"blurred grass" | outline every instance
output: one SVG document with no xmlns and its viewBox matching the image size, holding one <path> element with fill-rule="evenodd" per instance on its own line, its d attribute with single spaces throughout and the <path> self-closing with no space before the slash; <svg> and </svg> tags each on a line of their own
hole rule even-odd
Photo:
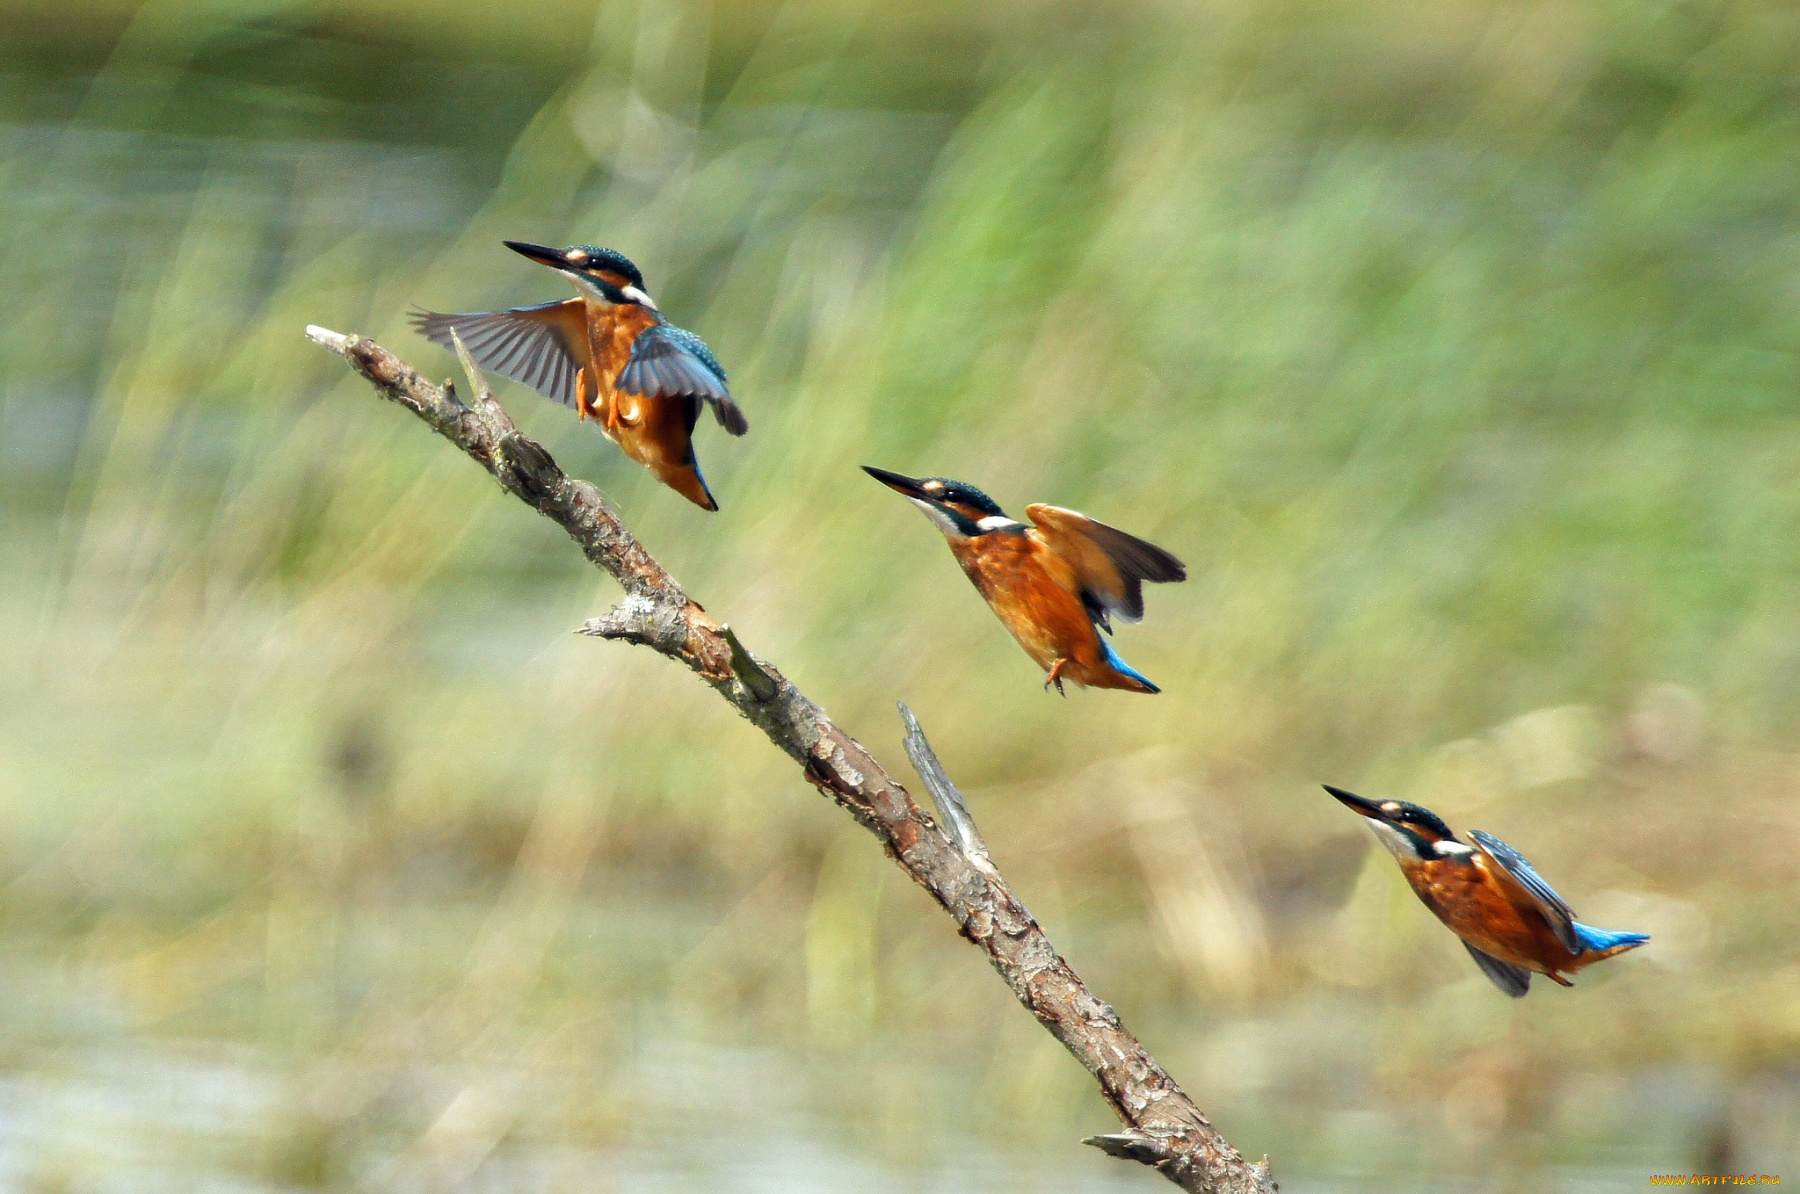
<svg viewBox="0 0 1800 1194">
<path fill-rule="evenodd" d="M 566 544 L 300 338 L 306 322 L 373 333 L 437 374 L 453 364 L 404 328 L 409 303 L 460 309 L 556 297 L 558 284 L 502 251 L 500 237 L 615 244 L 642 264 L 663 307 L 719 350 L 756 430 L 699 444 L 724 512 L 701 519 L 561 412 L 514 387 L 502 397 L 571 471 L 595 478 L 692 592 L 891 760 L 901 697 L 917 710 L 1027 904 L 1232 1137 L 1298 1189 L 1613 1189 L 1665 1170 L 1779 1172 L 1800 1136 L 1798 510 L 1795 15 L 1779 3 L 952 5 L 350 6 L 165 2 L 57 20 L 29 5 L 4 8 L 0 374 L 1 534 L 0 933 L 11 961 L 6 1171 L 26 1189 L 96 1189 L 117 1172 L 260 1187 L 741 1189 L 774 1172 L 788 1188 L 1009 1188 L 956 1162 L 967 1147 L 1037 1154 L 1020 1186 L 1147 1182 L 1070 1143 L 1106 1120 L 1085 1082 L 918 897 L 754 733 L 671 667 L 567 633 L 613 596 Z M 862 463 L 969 478 L 1014 510 L 1039 499 L 1084 509 L 1170 546 L 1192 566 L 1119 645 L 1166 693 L 1050 698 L 920 519 L 853 468 Z M 1315 782 L 1408 796 L 1518 844 L 1593 922 L 1655 933 L 1653 946 L 1514 1007 L 1493 994 Z M 729 1146 L 688 1155 L 669 1131 L 711 1116 Z"/>
</svg>

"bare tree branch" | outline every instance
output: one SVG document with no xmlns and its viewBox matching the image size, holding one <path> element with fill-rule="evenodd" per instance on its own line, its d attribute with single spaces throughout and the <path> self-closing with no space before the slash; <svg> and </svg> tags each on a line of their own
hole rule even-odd
<svg viewBox="0 0 1800 1194">
<path fill-rule="evenodd" d="M 1196 1194 L 1274 1194 L 1267 1158 L 1251 1164 L 1228 1143 L 1108 1006 L 1088 991 L 994 868 L 968 810 L 905 706 L 908 752 L 951 831 L 947 833 L 868 752 L 770 664 L 747 651 L 733 632 L 696 605 L 614 514 L 595 485 L 565 476 L 542 447 L 518 432 L 465 352 L 460 354 L 472 382 L 473 402 L 465 406 L 449 383 L 439 388 L 373 341 L 309 326 L 308 336 L 347 359 L 386 398 L 401 404 L 488 470 L 504 488 L 565 529 L 591 561 L 618 580 L 626 594 L 620 605 L 583 626 L 582 633 L 646 645 L 688 666 L 801 766 L 807 779 L 874 833 L 897 863 L 955 919 L 963 936 L 982 949 L 1014 994 L 1093 1076 L 1127 1130 L 1086 1140 L 1112 1155 L 1150 1165 L 1177 1185 Z"/>
</svg>

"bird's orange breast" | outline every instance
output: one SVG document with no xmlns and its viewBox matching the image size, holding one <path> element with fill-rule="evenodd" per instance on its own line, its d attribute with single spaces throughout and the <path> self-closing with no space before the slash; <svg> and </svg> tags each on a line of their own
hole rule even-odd
<svg viewBox="0 0 1800 1194">
<path fill-rule="evenodd" d="M 1068 659 L 1063 676 L 1094 687 L 1110 687 L 1114 671 L 1106 662 L 1097 631 L 1075 591 L 1073 577 L 1065 563 L 1027 533 L 997 532 L 951 544 L 954 556 L 1006 628 L 1038 665 L 1048 671 L 1058 659 Z"/>
<path fill-rule="evenodd" d="M 587 325 L 592 416 L 599 420 L 609 436 L 618 439 L 617 429 L 633 427 L 644 421 L 643 404 L 648 400 L 636 395 L 624 396 L 616 389 L 616 382 L 629 360 L 636 337 L 658 321 L 646 308 L 634 305 L 614 305 L 596 302 L 590 299 L 587 303 Z"/>
<path fill-rule="evenodd" d="M 578 378 L 578 410 L 582 418 L 591 418 L 631 458 L 649 469 L 657 478 L 704 508 L 716 508 L 700 477 L 692 450 L 691 437 L 699 402 L 691 397 L 657 397 L 621 392 L 615 384 L 628 363 L 637 337 L 658 321 L 650 311 L 637 305 L 616 306 L 587 300 L 589 362 Z"/>
<path fill-rule="evenodd" d="M 1577 957 L 1569 952 L 1539 909 L 1516 905 L 1488 871 L 1484 860 L 1477 856 L 1471 860 L 1445 859 L 1403 864 L 1403 872 L 1421 899 L 1457 936 L 1492 957 L 1546 975 L 1579 968 Z"/>
</svg>

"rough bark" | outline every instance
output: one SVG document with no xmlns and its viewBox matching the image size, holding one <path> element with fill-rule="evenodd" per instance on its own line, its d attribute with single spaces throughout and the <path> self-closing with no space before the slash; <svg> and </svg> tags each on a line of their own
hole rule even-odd
<svg viewBox="0 0 1800 1194">
<path fill-rule="evenodd" d="M 1179 1186 L 1196 1194 L 1273 1194 L 1277 1189 L 1266 1160 L 1252 1164 L 1228 1143 L 1105 1002 L 1094 996 L 1046 937 L 989 859 L 973 822 L 910 712 L 902 705 L 908 752 L 938 806 L 944 825 L 920 807 L 871 755 L 770 664 L 747 651 L 731 628 L 709 616 L 638 542 L 591 483 L 566 476 L 541 446 L 519 433 L 465 352 L 459 353 L 475 393 L 466 405 L 449 384 L 438 387 L 372 340 L 309 326 L 309 337 L 343 357 L 384 396 L 408 409 L 490 472 L 503 488 L 564 528 L 592 562 L 618 580 L 626 594 L 621 604 L 582 627 L 582 633 L 645 645 L 688 666 L 800 766 L 806 778 L 878 837 L 892 858 L 954 918 L 963 936 L 981 949 L 1018 999 L 1093 1076 L 1127 1130 L 1086 1140 L 1111 1155 L 1149 1165 Z"/>
</svg>

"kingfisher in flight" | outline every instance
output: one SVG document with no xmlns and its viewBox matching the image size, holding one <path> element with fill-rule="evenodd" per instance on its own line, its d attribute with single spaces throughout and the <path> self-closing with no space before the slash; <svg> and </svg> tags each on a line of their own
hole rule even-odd
<svg viewBox="0 0 1800 1194">
<path fill-rule="evenodd" d="M 1027 506 L 1031 527 L 1009 518 L 993 500 L 973 485 L 940 477 L 914 478 L 864 465 L 870 475 L 914 502 L 943 533 L 957 562 L 1025 652 L 1049 674 L 1044 685 L 1065 694 L 1064 679 L 1089 687 L 1156 693 L 1161 689 L 1128 664 L 1099 633 L 1112 633 L 1111 616 L 1136 624 L 1144 615 L 1142 584 L 1185 581 L 1185 565 L 1163 549 L 1074 511 L 1043 504 Z"/>
<path fill-rule="evenodd" d="M 577 298 L 500 311 L 453 314 L 414 311 L 414 327 L 435 343 L 450 348 L 455 331 L 477 363 L 576 410 L 582 420 L 592 420 L 631 457 L 664 483 L 707 511 L 719 508 L 702 474 L 692 446 L 692 433 L 704 404 L 710 406 L 719 424 L 734 437 L 746 434 L 748 423 L 729 393 L 725 371 L 699 337 L 667 322 L 645 290 L 641 271 L 619 251 L 590 245 L 575 245 L 560 249 L 506 240 L 506 247 L 567 276 L 579 294 Z"/>
<path fill-rule="evenodd" d="M 1400 801 L 1373 801 L 1327 784 L 1328 793 L 1367 819 L 1373 832 L 1396 859 L 1414 892 L 1461 940 L 1484 975 L 1509 997 L 1526 996 L 1534 972 L 1567 987 L 1574 985 L 1565 975 L 1647 943 L 1646 934 L 1603 930 L 1577 922 L 1571 909 L 1518 852 L 1489 833 L 1470 831 L 1471 844 L 1462 843 L 1438 816 L 1416 804 Z"/>
</svg>

